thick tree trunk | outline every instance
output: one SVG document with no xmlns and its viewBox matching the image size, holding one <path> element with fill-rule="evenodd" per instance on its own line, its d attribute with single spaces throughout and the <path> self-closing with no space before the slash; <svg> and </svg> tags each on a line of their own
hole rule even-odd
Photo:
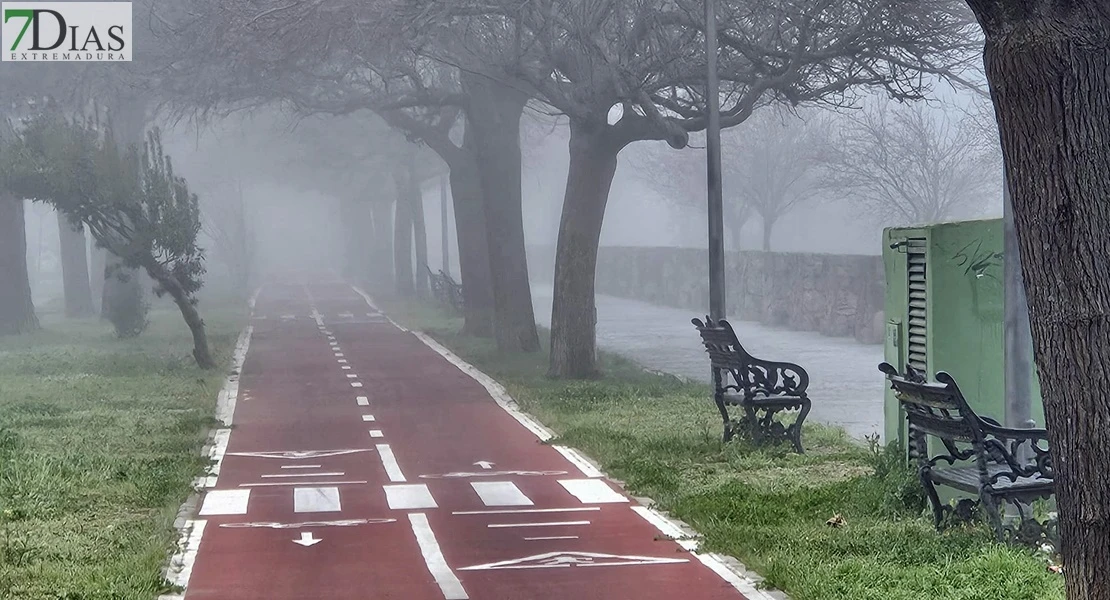
<svg viewBox="0 0 1110 600">
<path fill-rule="evenodd" d="M 24 201 L 0 192 L 0 335 L 16 334 L 34 330 L 39 327 L 33 304 L 28 273 Z"/>
<path fill-rule="evenodd" d="M 440 186 L 440 233 L 441 267 L 444 273 L 450 275 L 452 270 L 450 256 L 450 228 L 449 224 L 448 181 L 447 177 L 441 175 L 439 179 Z"/>
<path fill-rule="evenodd" d="M 464 73 L 462 77 L 470 98 L 467 127 L 473 130 L 477 160 L 483 192 L 485 219 L 494 305 L 494 336 L 499 350 L 505 352 L 532 352 L 540 350 L 530 288 L 523 224 L 520 139 L 520 120 L 527 98 L 515 90 L 483 77 Z"/>
<path fill-rule="evenodd" d="M 1029 309 L 1036 365 L 1039 373 L 1054 466 L 1068 600 L 1110 600 L 1110 416 L 1110 205 L 1110 47 L 1110 13 L 1102 0 L 1061 3 L 1034 2 L 1038 8 L 1025 11 L 985 0 L 970 2 L 986 32 L 985 61 L 1000 130 Z"/>
<path fill-rule="evenodd" d="M 181 286 L 175 277 L 157 262 L 149 262 L 145 266 L 148 275 L 163 289 L 169 294 L 179 309 L 192 335 L 194 343 L 193 355 L 199 367 L 203 369 L 210 369 L 215 368 L 216 364 L 211 354 L 205 330 L 205 325 L 196 308 L 195 299 L 188 295 Z"/>
<path fill-rule="evenodd" d="M 380 291 L 388 290 L 394 285 L 392 275 L 393 271 L 392 262 L 393 253 L 392 249 L 393 229 L 391 204 L 377 199 L 371 205 L 371 212 L 373 224 L 373 234 L 371 242 L 370 272 L 370 281 L 372 286 Z"/>
<path fill-rule="evenodd" d="M 396 293 L 403 297 L 411 297 L 415 294 L 413 275 L 412 249 L 413 243 L 413 227 L 410 203 L 407 201 L 401 174 L 395 172 L 394 176 L 397 192 L 397 198 L 394 204 L 393 257 L 395 289 Z"/>
<path fill-rule="evenodd" d="M 589 378 L 599 375 L 596 347 L 595 275 L 598 249 L 606 204 L 616 170 L 619 147 L 607 139 L 604 132 L 604 124 L 582 124 L 571 118 L 570 163 L 556 252 L 549 374 L 554 377 Z"/>
<path fill-rule="evenodd" d="M 763 223 L 762 240 L 762 252 L 771 252 L 771 242 L 773 229 L 776 219 L 764 216 L 762 219 Z"/>
<path fill-rule="evenodd" d="M 78 222 L 74 224 L 63 212 L 56 211 L 59 234 L 61 263 L 64 295 L 65 315 L 70 318 L 79 318 L 92 316 L 94 312 L 87 255 L 87 242 L 83 223 Z"/>
<path fill-rule="evenodd" d="M 406 167 L 406 197 L 411 210 L 413 226 L 416 266 L 415 277 L 416 291 L 419 296 L 426 297 L 430 295 L 430 285 L 428 273 L 428 261 L 427 238 L 423 197 L 416 171 L 415 161 L 410 159 Z"/>
<path fill-rule="evenodd" d="M 464 295 L 464 333 L 480 337 L 492 337 L 494 328 L 494 304 L 483 200 L 480 177 L 472 146 L 473 135 L 469 131 L 464 134 L 463 151 L 450 162 L 450 180 L 460 267 L 460 277 Z"/>
<path fill-rule="evenodd" d="M 129 93 L 117 98 L 109 110 L 112 125 L 117 142 L 125 149 L 130 145 L 134 145 L 141 149 L 145 142 L 147 118 L 147 102 Z M 140 270 L 123 265 L 121 260 L 111 252 L 107 252 L 105 267 L 105 281 L 101 296 L 101 318 L 107 319 L 111 309 L 112 298 L 123 298 L 144 297 L 145 293 Z M 135 315 L 136 321 L 143 319 L 146 315 Z"/>
</svg>

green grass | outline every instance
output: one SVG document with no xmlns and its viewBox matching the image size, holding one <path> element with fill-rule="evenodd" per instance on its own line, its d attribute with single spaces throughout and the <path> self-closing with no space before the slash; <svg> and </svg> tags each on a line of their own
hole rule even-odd
<svg viewBox="0 0 1110 600">
<path fill-rule="evenodd" d="M 914 475 L 903 466 L 896 451 L 851 441 L 841 429 L 807 423 L 804 436 L 808 454 L 800 456 L 781 448 L 757 449 L 742 443 L 721 444 L 719 418 L 709 399 L 708 387 L 650 374 L 619 356 L 601 353 L 605 378 L 587 382 L 556 381 L 546 378 L 547 354 L 502 356 L 486 341 L 457 334 L 462 322 L 428 306 L 385 301 L 383 307 L 401 324 L 424 331 L 503 384 L 523 408 L 558 433 L 560 442 L 580 449 L 598 461 L 610 475 L 624 482 L 632 494 L 652 497 L 660 506 L 704 535 L 704 548 L 736 557 L 796 600 L 921 600 L 1063 600 L 1063 579 L 1046 571 L 1046 562 L 1027 550 L 995 544 L 986 527 L 965 527 L 938 534 L 922 513 L 924 500 Z M 825 522 L 837 514 L 847 523 L 835 529 Z"/>
<path fill-rule="evenodd" d="M 200 452 L 213 419 L 215 400 L 227 370 L 200 371 L 191 358 L 191 337 L 178 312 L 157 309 L 150 314 L 151 327 L 137 339 L 115 339 L 110 326 L 95 320 L 67 321 L 48 316 L 43 319 L 44 330 L 29 335 L 0 337 L 0 598 L 27 600 L 150 600 L 166 590 L 161 571 L 177 539 L 172 522 L 181 503 L 189 496 L 192 480 L 207 465 Z M 243 315 L 236 312 L 206 310 L 205 315 L 211 344 L 221 366 L 229 360 Z"/>
</svg>

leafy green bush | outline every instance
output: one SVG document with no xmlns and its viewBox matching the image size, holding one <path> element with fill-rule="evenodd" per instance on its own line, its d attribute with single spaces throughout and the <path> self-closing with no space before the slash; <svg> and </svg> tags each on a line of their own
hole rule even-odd
<svg viewBox="0 0 1110 600">
<path fill-rule="evenodd" d="M 880 513 L 888 517 L 895 517 L 909 513 L 917 517 L 926 509 L 927 499 L 915 469 L 909 462 L 904 447 L 896 441 L 881 447 L 876 436 L 868 439 L 874 479 L 880 482 L 884 494 L 879 507 Z"/>
</svg>

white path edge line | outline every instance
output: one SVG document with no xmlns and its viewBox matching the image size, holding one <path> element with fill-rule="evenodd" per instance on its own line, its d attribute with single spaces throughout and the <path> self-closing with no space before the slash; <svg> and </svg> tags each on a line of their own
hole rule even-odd
<svg viewBox="0 0 1110 600">
<path fill-rule="evenodd" d="M 707 567 L 730 584 L 749 600 L 776 600 L 775 597 L 758 588 L 755 581 L 739 572 L 734 568 L 725 562 L 724 557 L 715 553 L 701 553 L 697 551 L 698 541 L 690 539 L 682 539 L 693 535 L 694 531 L 686 531 L 683 526 L 658 511 L 645 506 L 635 506 L 631 509 L 654 526 L 663 534 L 672 538 L 678 538 L 674 541 L 692 554 Z"/>
<path fill-rule="evenodd" d="M 542 442 L 554 438 L 555 433 L 529 415 L 522 412 L 503 386 L 422 332 L 411 331 L 417 338 L 486 388 L 497 404 L 538 437 Z M 746 574 L 746 568 L 733 558 L 714 553 L 701 554 L 692 552 L 707 567 L 751 600 L 781 600 L 789 597 L 779 591 L 772 595 L 757 588 L 754 580 Z M 640 505 L 631 508 L 666 534 L 671 535 L 668 531 L 690 531 L 689 535 L 695 534 L 689 526 L 644 505 L 642 499 L 634 498 Z M 381 312 L 367 293 L 356 286 L 350 285 L 375 311 Z M 576 450 L 567 448 L 592 467 L 594 462 Z M 394 321 L 382 312 L 389 322 L 402 331 L 410 331 Z M 583 470 L 585 477 L 596 476 Z M 575 465 L 581 469 L 581 465 L 572 460 Z"/>
<path fill-rule="evenodd" d="M 469 598 L 458 578 L 447 564 L 427 518 L 424 513 L 410 513 L 408 517 L 427 567 L 444 595 L 445 600 L 468 600 Z"/>
<path fill-rule="evenodd" d="M 422 332 L 412 331 L 414 335 L 424 343 L 462 371 L 474 379 L 484 387 L 497 404 L 542 441 L 548 441 L 555 437 L 554 432 L 544 426 L 536 420 L 519 409 L 517 403 L 511 397 L 503 386 L 462 359 Z"/>
<path fill-rule="evenodd" d="M 198 509 L 199 496 L 194 493 L 180 508 L 175 524 L 179 532 L 178 549 L 163 570 L 163 577 L 177 587 L 187 588 L 188 583 L 204 530 L 206 521 L 190 519 L 185 516 Z M 230 372 L 217 398 L 216 417 L 228 428 L 232 425 L 242 369 L 248 351 L 253 330 L 250 320 L 254 317 L 256 302 L 263 288 L 259 286 L 248 300 L 248 324 L 241 333 L 234 350 Z M 194 483 L 194 487 L 215 487 L 230 433 L 230 429 L 223 429 L 227 434 L 221 434 L 219 430 L 213 431 L 207 455 L 217 462 L 212 468 L 208 477 Z M 184 595 L 162 595 L 159 600 L 182 600 Z"/>
<path fill-rule="evenodd" d="M 578 450 L 560 445 L 553 445 L 553 448 L 561 454 L 570 462 L 576 466 L 587 478 L 598 478 L 603 477 L 602 472 L 591 464 Z"/>
<path fill-rule="evenodd" d="M 206 520 L 188 520 L 181 530 L 182 536 L 177 553 L 171 558 L 166 579 L 172 584 L 182 588 L 187 588 L 193 566 L 196 558 L 197 552 L 206 524 Z M 171 595 L 160 595 L 158 600 L 182 600 L 184 595 Z"/>
</svg>

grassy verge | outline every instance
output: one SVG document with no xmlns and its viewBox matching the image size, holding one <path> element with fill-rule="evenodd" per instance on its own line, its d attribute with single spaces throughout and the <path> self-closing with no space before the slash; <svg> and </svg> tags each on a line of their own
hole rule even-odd
<svg viewBox="0 0 1110 600">
<path fill-rule="evenodd" d="M 190 334 L 176 311 L 152 310 L 150 328 L 137 339 L 116 340 L 110 326 L 94 321 L 64 321 L 46 316 L 43 332 L 0 338 L 0 598 L 27 600 L 150 600 L 165 590 L 160 572 L 177 537 L 172 525 L 178 507 L 189 494 L 192 480 L 207 464 L 199 455 L 226 370 L 200 371 L 192 360 Z M 205 311 L 212 348 L 221 365 L 229 359 L 242 319 L 238 312 Z"/>
<path fill-rule="evenodd" d="M 755 449 L 740 443 L 721 444 L 718 418 L 708 399 L 708 388 L 650 374 L 619 356 L 602 353 L 605 378 L 585 383 L 546 379 L 546 354 L 500 356 L 488 341 L 459 335 L 461 321 L 429 306 L 384 301 L 382 305 L 399 322 L 426 332 L 505 385 L 516 401 L 560 435 L 560 442 L 582 449 L 637 495 L 651 496 L 661 507 L 699 530 L 708 549 L 737 557 L 795 600 L 871 599 L 1020 600 L 1056 600 L 1064 597 L 1061 577 L 1048 573 L 1045 562 L 1026 550 L 994 544 L 985 527 L 971 527 L 938 534 L 921 514 L 925 504 L 916 480 L 892 451 L 851 441 L 840 429 L 816 425 L 805 428 L 806 455 L 800 456 L 778 449 Z M 838 514 L 844 521 L 838 528 L 826 523 Z"/>
</svg>

